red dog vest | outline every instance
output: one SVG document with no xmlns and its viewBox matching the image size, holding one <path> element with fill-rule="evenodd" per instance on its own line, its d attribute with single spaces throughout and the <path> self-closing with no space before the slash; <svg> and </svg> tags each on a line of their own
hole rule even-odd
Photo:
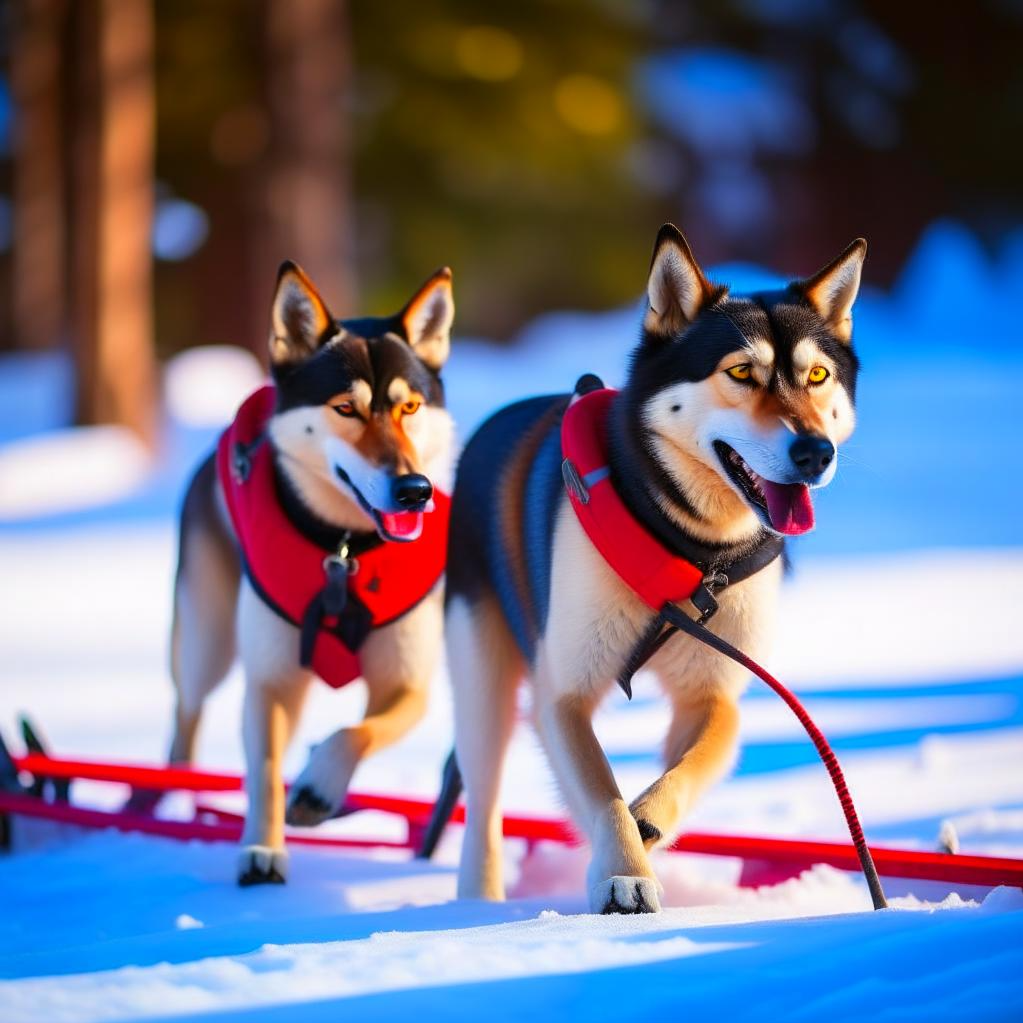
<svg viewBox="0 0 1023 1023">
<path fill-rule="evenodd" d="M 287 518 L 278 500 L 271 446 L 263 440 L 265 427 L 275 407 L 276 393 L 273 386 L 265 386 L 250 395 L 218 442 L 217 469 L 248 577 L 262 600 L 290 623 L 301 629 L 312 603 L 318 599 L 327 582 L 325 558 L 332 553 L 306 537 Z M 348 598 L 341 619 L 352 611 L 360 615 L 366 628 L 379 628 L 400 618 L 422 601 L 439 581 L 445 566 L 450 497 L 435 490 L 433 510 L 425 514 L 421 536 L 411 543 L 384 542 L 357 557 L 358 567 L 347 576 Z M 357 650 L 366 629 L 345 629 L 343 620 L 328 617 L 319 621 L 309 666 L 332 687 L 341 687 L 361 674 Z"/>
<path fill-rule="evenodd" d="M 607 419 L 617 391 L 606 388 L 592 391 L 574 400 L 564 414 L 561 432 L 563 468 L 567 491 L 575 513 L 587 536 L 614 571 L 651 607 L 658 610 L 667 602 L 678 602 L 692 597 L 703 581 L 703 574 L 697 566 L 669 551 L 636 520 L 612 486 L 607 454 Z"/>
</svg>

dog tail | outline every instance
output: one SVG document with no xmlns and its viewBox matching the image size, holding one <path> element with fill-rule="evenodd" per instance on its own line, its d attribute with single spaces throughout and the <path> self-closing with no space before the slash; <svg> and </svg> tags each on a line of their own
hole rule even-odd
<svg viewBox="0 0 1023 1023">
<path fill-rule="evenodd" d="M 417 854 L 418 858 L 427 859 L 431 858 L 448 823 L 463 789 L 463 781 L 453 749 L 447 759 L 444 766 L 440 791 Z"/>
</svg>

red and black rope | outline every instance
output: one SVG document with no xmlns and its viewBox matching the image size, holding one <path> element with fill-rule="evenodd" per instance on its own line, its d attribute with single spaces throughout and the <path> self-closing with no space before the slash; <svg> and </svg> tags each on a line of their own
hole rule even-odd
<svg viewBox="0 0 1023 1023">
<path fill-rule="evenodd" d="M 793 712 L 808 734 L 829 774 L 841 806 L 875 909 L 887 908 L 887 901 L 851 795 L 836 756 L 828 741 L 795 695 L 782 683 L 746 654 L 687 615 L 671 603 L 665 603 L 660 611 L 660 616 L 671 625 L 723 654 L 752 672 L 773 690 Z"/>
</svg>

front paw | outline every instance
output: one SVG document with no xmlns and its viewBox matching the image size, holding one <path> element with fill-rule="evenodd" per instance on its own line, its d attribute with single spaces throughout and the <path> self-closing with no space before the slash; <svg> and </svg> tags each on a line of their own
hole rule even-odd
<svg viewBox="0 0 1023 1023">
<path fill-rule="evenodd" d="M 291 826 L 312 827 L 335 815 L 335 808 L 330 801 L 309 784 L 296 784 L 290 791 L 285 813 L 285 822 Z"/>
<path fill-rule="evenodd" d="M 275 849 L 262 845 L 248 845 L 241 848 L 238 861 L 238 885 L 244 887 L 265 884 L 284 884 L 287 878 L 288 868 L 288 852 L 283 849 Z"/>
<path fill-rule="evenodd" d="M 645 817 L 640 816 L 635 818 L 638 827 L 639 833 L 645 849 L 650 850 L 663 838 L 663 834 L 658 827 Z"/>
<path fill-rule="evenodd" d="M 286 805 L 285 820 L 289 825 L 311 827 L 335 816 L 342 807 L 346 796 L 351 770 L 339 741 L 328 739 L 313 750 L 306 766 L 291 787 Z"/>
<path fill-rule="evenodd" d="M 677 801 L 666 797 L 664 793 L 659 793 L 652 789 L 638 796 L 629 806 L 630 813 L 636 822 L 644 848 L 648 851 L 658 845 L 671 830 L 671 824 L 666 822 L 675 820 L 680 812 Z"/>
<path fill-rule="evenodd" d="M 634 877 L 615 875 L 593 886 L 590 890 L 590 908 L 592 913 L 609 914 L 635 914 L 660 912 L 658 884 L 654 879 L 643 877 Z"/>
</svg>

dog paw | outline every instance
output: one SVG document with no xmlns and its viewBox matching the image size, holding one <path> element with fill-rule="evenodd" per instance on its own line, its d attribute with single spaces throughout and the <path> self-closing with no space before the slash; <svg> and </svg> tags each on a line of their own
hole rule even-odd
<svg viewBox="0 0 1023 1023">
<path fill-rule="evenodd" d="M 333 736 L 313 749 L 308 762 L 290 789 L 285 812 L 286 822 L 291 825 L 308 827 L 316 825 L 334 816 L 343 805 L 353 768 L 344 752 L 344 742 L 337 736 Z"/>
<path fill-rule="evenodd" d="M 290 791 L 285 814 L 286 823 L 293 826 L 312 827 L 333 816 L 336 809 L 332 803 L 311 785 L 297 783 Z"/>
<path fill-rule="evenodd" d="M 629 804 L 629 812 L 636 822 L 642 843 L 648 851 L 660 843 L 668 836 L 681 818 L 683 807 L 679 801 L 677 793 L 667 790 L 662 783 L 656 783 Z"/>
<path fill-rule="evenodd" d="M 288 854 L 286 850 L 260 845 L 248 845 L 241 849 L 238 862 L 238 886 L 246 887 L 263 884 L 285 884 L 288 871 Z"/>
<path fill-rule="evenodd" d="M 641 877 L 613 876 L 592 887 L 590 891 L 590 906 L 592 912 L 603 914 L 628 914 L 655 913 L 660 911 L 658 884 L 654 879 Z"/>
<path fill-rule="evenodd" d="M 662 832 L 651 821 L 644 817 L 639 817 L 636 820 L 640 836 L 645 848 L 649 850 L 663 838 Z"/>
</svg>

